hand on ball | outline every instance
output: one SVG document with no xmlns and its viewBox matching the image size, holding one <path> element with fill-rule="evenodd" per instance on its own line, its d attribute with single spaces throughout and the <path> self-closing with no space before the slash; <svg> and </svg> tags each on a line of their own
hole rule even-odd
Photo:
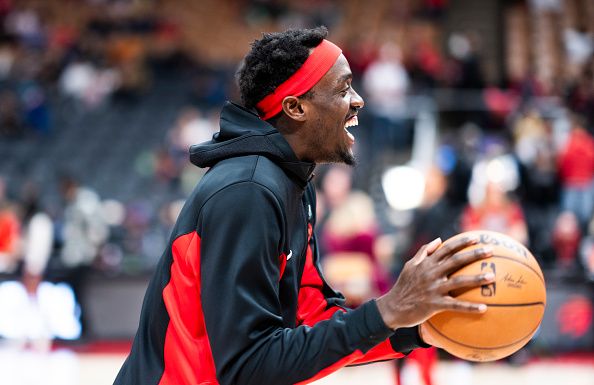
<svg viewBox="0 0 594 385">
<path fill-rule="evenodd" d="M 492 273 L 473 275 L 464 275 L 449 279 L 450 274 L 471 263 L 492 256 L 492 249 L 487 246 L 467 251 L 463 249 L 479 242 L 477 237 L 463 237 L 452 242 L 447 243 L 442 246 L 439 238 L 421 247 L 414 257 L 406 263 L 395 285 L 385 294 L 376 300 L 381 315 L 387 326 L 393 329 L 418 325 L 437 313 L 448 310 L 463 312 L 480 313 L 486 311 L 486 305 L 458 300 L 451 296 L 450 292 L 460 289 L 468 289 L 491 283 L 495 278 Z"/>
</svg>

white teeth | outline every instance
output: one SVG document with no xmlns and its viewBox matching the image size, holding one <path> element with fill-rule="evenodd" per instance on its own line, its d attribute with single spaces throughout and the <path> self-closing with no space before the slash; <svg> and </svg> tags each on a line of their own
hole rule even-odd
<svg viewBox="0 0 594 385">
<path fill-rule="evenodd" d="M 344 128 L 356 126 L 358 125 L 358 118 L 359 117 L 355 116 L 351 118 L 346 122 Z"/>
</svg>

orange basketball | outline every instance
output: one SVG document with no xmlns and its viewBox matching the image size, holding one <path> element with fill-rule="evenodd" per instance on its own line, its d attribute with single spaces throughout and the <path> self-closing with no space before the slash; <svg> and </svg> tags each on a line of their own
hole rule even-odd
<svg viewBox="0 0 594 385">
<path fill-rule="evenodd" d="M 447 240 L 444 244 L 462 236 L 475 234 L 480 237 L 479 243 L 464 250 L 490 245 L 493 249 L 493 256 L 470 264 L 451 275 L 474 275 L 492 271 L 496 277 L 494 283 L 477 288 L 451 294 L 458 299 L 486 304 L 488 308 L 486 312 L 481 314 L 471 314 L 448 311 L 437 314 L 425 322 L 425 331 L 449 353 L 464 359 L 474 361 L 493 361 L 510 355 L 524 346 L 532 337 L 541 323 L 546 303 L 546 294 L 544 278 L 538 263 L 528 249 L 518 242 L 506 235 L 490 231 L 472 231 L 457 235 Z"/>
</svg>

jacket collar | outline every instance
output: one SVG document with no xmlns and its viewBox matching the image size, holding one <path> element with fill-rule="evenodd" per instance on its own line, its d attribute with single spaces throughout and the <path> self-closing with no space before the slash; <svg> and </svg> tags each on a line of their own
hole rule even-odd
<svg viewBox="0 0 594 385">
<path fill-rule="evenodd" d="M 265 121 L 261 120 L 255 113 L 228 101 L 221 110 L 220 125 L 220 131 L 216 133 L 210 141 L 195 145 L 190 148 L 190 159 L 192 163 L 200 167 L 210 167 L 224 159 L 248 155 L 260 155 L 265 156 L 274 162 L 285 171 L 304 189 L 313 174 L 315 163 L 300 161 L 282 134 L 274 127 Z"/>
</svg>

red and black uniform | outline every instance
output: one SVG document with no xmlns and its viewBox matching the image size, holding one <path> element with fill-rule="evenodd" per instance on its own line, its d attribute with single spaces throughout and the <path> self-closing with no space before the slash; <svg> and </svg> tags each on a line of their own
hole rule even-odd
<svg viewBox="0 0 594 385">
<path fill-rule="evenodd" d="M 191 161 L 201 167 L 211 167 L 189 198 L 177 221 L 169 246 L 162 257 L 144 299 L 139 328 L 130 354 L 115 381 L 116 385 L 274 384 L 278 385 L 310 382 L 344 366 L 400 357 L 422 344 L 415 328 L 392 331 L 384 323 L 373 300 L 352 311 L 341 307 L 344 298 L 327 285 L 320 271 L 314 228 L 315 208 L 315 191 L 309 180 L 315 165 L 299 161 L 289 145 L 277 130 L 247 110 L 229 103 L 221 113 L 221 128 L 212 141 L 191 147 Z"/>
</svg>

